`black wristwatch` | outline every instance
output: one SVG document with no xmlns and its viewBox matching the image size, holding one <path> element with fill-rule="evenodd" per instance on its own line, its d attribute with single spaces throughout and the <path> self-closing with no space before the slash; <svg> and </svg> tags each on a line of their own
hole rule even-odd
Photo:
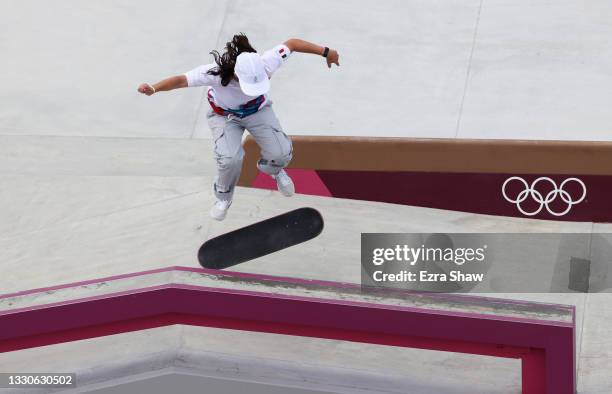
<svg viewBox="0 0 612 394">
<path fill-rule="evenodd" d="M 324 51 L 322 55 L 323 57 L 327 57 L 330 49 L 328 47 L 324 47 Z"/>
</svg>

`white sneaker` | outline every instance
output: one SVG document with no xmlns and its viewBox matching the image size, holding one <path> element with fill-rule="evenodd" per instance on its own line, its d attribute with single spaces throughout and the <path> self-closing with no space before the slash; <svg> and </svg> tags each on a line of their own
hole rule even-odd
<svg viewBox="0 0 612 394">
<path fill-rule="evenodd" d="M 230 200 L 217 200 L 213 206 L 210 212 L 211 217 L 217 221 L 221 221 L 225 219 L 228 210 L 231 205 L 232 201 Z"/>
<path fill-rule="evenodd" d="M 282 169 L 277 175 L 273 176 L 277 183 L 277 187 L 279 191 L 285 196 L 289 197 L 293 195 L 295 191 L 294 184 L 288 174 Z"/>
</svg>

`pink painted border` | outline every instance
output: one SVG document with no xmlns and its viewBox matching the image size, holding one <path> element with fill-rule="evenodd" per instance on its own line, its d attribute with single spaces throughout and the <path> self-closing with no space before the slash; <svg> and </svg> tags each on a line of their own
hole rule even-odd
<svg viewBox="0 0 612 394">
<path fill-rule="evenodd" d="M 79 298 L 74 300 L 70 300 L 8 310 L 0 311 L 0 316 L 4 315 L 13 314 L 73 304 L 76 302 L 86 302 L 133 294 L 137 294 L 166 289 L 203 290 L 211 292 L 217 292 L 255 296 L 264 295 L 282 299 L 301 301 L 315 301 L 323 303 L 331 303 L 341 305 L 366 307 L 373 308 L 433 315 L 485 319 L 492 319 L 502 321 L 535 324 L 542 324 L 543 320 L 516 317 L 502 316 L 495 316 L 490 314 L 450 311 L 395 305 L 378 304 L 358 301 L 340 300 L 312 297 L 281 294 L 248 290 L 230 289 L 202 286 L 182 284 L 165 284 L 161 285 L 151 286 L 130 290 L 120 291 L 102 295 Z M 566 327 L 573 327 L 574 323 L 565 322 L 550 320 L 545 320 L 545 324 L 549 326 Z M 65 286 L 61 288 L 68 288 L 80 285 L 75 283 L 75 286 Z"/>
</svg>

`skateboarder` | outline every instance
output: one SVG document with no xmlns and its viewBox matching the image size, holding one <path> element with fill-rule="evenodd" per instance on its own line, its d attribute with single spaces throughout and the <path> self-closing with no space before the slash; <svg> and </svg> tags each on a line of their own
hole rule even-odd
<svg viewBox="0 0 612 394">
<path fill-rule="evenodd" d="M 212 51 L 214 63 L 202 65 L 182 75 L 173 76 L 153 84 L 144 83 L 137 88 L 140 93 L 150 96 L 158 92 L 187 87 L 208 86 L 207 97 L 210 107 L 207 117 L 214 144 L 214 151 L 217 164 L 217 175 L 213 184 L 216 201 L 209 214 L 216 220 L 223 220 L 232 202 L 234 190 L 240 175 L 244 153 L 241 143 L 244 130 L 248 129 L 261 149 L 261 157 L 257 164 L 259 170 L 273 177 L 276 181 L 278 189 L 286 197 L 294 194 L 294 183 L 284 170 L 292 158 L 292 146 L 290 138 L 284 133 L 272 107 L 272 103 L 267 95 L 270 85 L 269 79 L 290 56 L 293 52 L 316 54 L 325 57 L 328 68 L 335 64 L 339 67 L 339 53 L 335 50 L 298 39 L 291 39 L 261 54 L 257 53 L 244 34 L 237 34 L 226 44 L 224 52 Z"/>
</svg>

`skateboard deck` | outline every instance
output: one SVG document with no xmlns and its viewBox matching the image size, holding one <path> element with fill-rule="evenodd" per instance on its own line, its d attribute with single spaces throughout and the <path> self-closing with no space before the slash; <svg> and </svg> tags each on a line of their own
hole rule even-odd
<svg viewBox="0 0 612 394">
<path fill-rule="evenodd" d="M 322 232 L 324 224 L 321 214 L 315 209 L 306 207 L 297 209 L 221 235 L 207 241 L 199 248 L 198 259 L 203 268 L 218 269 L 223 269 L 296 245 L 314 238 Z"/>
</svg>

